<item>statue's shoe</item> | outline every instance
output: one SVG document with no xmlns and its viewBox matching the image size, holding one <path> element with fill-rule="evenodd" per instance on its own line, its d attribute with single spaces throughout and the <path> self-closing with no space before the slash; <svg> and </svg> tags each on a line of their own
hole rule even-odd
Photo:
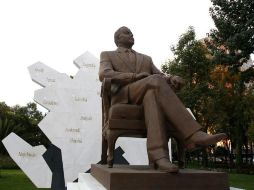
<svg viewBox="0 0 254 190">
<path fill-rule="evenodd" d="M 225 133 L 221 133 L 213 135 L 210 135 L 202 131 L 198 131 L 195 133 L 185 141 L 185 146 L 187 150 L 191 150 L 196 148 L 199 147 L 206 147 L 210 145 L 216 144 L 218 142 L 227 138 L 227 135 Z"/>
<path fill-rule="evenodd" d="M 165 158 L 160 158 L 162 159 L 156 160 L 153 164 L 153 166 L 154 168 L 159 170 L 162 171 L 169 173 L 178 173 L 179 169 L 178 166 L 175 165 L 170 162 L 169 159 Z"/>
</svg>

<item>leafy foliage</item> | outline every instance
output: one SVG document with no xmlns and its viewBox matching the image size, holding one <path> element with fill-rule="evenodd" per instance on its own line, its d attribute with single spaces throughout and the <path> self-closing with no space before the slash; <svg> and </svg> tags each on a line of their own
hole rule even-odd
<svg viewBox="0 0 254 190">
<path fill-rule="evenodd" d="M 237 68 L 247 61 L 250 57 L 250 54 L 253 53 L 254 49 L 254 1 L 250 0 L 211 0 L 214 6 L 210 8 L 210 13 L 217 29 L 213 29 L 211 33 L 215 56 L 214 62 L 218 64 L 226 64 L 231 66 Z"/>
<path fill-rule="evenodd" d="M 3 141 L 2 140 L 12 132 L 16 133 L 19 136 L 32 145 L 45 144 L 46 146 L 49 142 L 45 135 L 42 132 L 38 127 L 37 125 L 43 117 L 42 113 L 41 112 L 37 110 L 37 105 L 34 103 L 29 103 L 25 106 L 21 106 L 17 105 L 13 107 L 11 107 L 7 106 L 4 102 L 0 102 L 0 140 Z M 6 154 L 6 150 L 1 142 L 0 145 L 0 153 L 2 154 Z"/>
<path fill-rule="evenodd" d="M 196 40 L 194 28 L 190 27 L 187 32 L 180 36 L 179 43 L 171 48 L 174 54 L 174 59 L 169 61 L 162 66 L 162 71 L 168 74 L 178 75 L 185 79 L 186 85 L 178 95 L 185 104 L 188 107 L 192 110 L 199 123 L 203 126 L 203 130 L 211 133 L 224 132 L 228 134 L 230 141 L 223 141 L 228 153 L 231 149 L 232 154 L 233 148 L 242 147 L 243 143 L 247 144 L 247 135 L 248 129 L 254 120 L 254 98 L 251 87 L 247 87 L 241 78 L 244 71 L 232 72 L 230 67 L 228 65 L 216 64 L 214 60 L 216 55 L 208 47 L 204 40 Z M 231 163 L 233 162 L 233 158 L 231 157 Z M 242 91 L 238 92 L 240 88 Z M 205 155 L 204 151 L 202 154 Z"/>
<path fill-rule="evenodd" d="M 223 71 L 213 78 L 217 81 L 216 87 L 220 87 L 220 91 L 223 95 L 225 109 L 223 111 L 226 116 L 223 123 L 229 126 L 228 131 L 232 139 L 232 143 L 235 144 L 237 151 L 237 164 L 241 166 L 242 160 L 242 148 L 243 144 L 248 144 L 248 137 L 247 132 L 254 120 L 253 109 L 253 88 L 247 85 L 254 82 L 254 69 L 252 64 L 247 69 L 243 69 L 243 65 L 250 59 L 250 55 L 254 52 L 254 1 L 250 0 L 211 0 L 214 6 L 210 8 L 210 13 L 217 29 L 211 30 L 210 37 L 206 42 L 207 46 L 211 52 L 213 63 Z"/>
<path fill-rule="evenodd" d="M 195 31 L 193 27 L 189 27 L 188 31 L 181 36 L 177 45 L 171 47 L 174 54 L 174 60 L 169 60 L 166 64 L 162 65 L 162 71 L 168 74 L 178 75 L 185 79 L 186 84 L 184 88 L 178 94 L 181 100 L 184 102 L 185 106 L 190 108 L 194 114 L 198 122 L 203 126 L 203 130 L 207 132 L 214 133 L 222 130 L 219 128 L 215 128 L 218 118 L 213 114 L 215 109 L 214 104 L 214 97 L 216 97 L 217 93 L 212 87 L 212 82 L 210 74 L 214 67 L 212 63 L 210 54 L 203 41 L 195 40 Z M 206 150 L 202 151 L 203 160 L 203 164 L 207 166 L 208 158 Z"/>
<path fill-rule="evenodd" d="M 166 64 L 162 65 L 162 71 L 168 74 L 179 75 L 185 80 L 186 84 L 185 86 L 179 94 L 179 96 L 184 103 L 188 107 L 193 111 L 195 116 L 200 123 L 205 127 L 204 130 L 208 130 L 208 126 L 212 125 L 213 120 L 208 117 L 204 117 L 210 112 L 209 107 L 211 103 L 211 99 L 213 95 L 213 92 L 209 85 L 211 81 L 209 74 L 212 68 L 211 60 L 209 58 L 209 53 L 207 49 L 203 43 L 195 39 L 195 32 L 193 27 L 189 27 L 188 31 L 181 36 L 177 45 L 171 48 L 174 54 L 174 60 L 169 60 Z"/>
</svg>

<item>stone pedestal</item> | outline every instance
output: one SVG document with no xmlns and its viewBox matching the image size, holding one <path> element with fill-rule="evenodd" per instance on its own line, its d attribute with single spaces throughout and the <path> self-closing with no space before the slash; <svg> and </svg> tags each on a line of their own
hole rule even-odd
<svg viewBox="0 0 254 190">
<path fill-rule="evenodd" d="M 170 190 L 229 190 L 228 177 L 226 173 L 197 170 L 186 169 L 180 170 L 180 172 L 176 174 L 162 172 L 155 170 L 151 169 L 147 166 L 136 166 L 114 165 L 114 168 L 109 168 L 105 165 L 92 165 L 91 170 L 92 176 L 96 178 L 107 190 Z"/>
</svg>

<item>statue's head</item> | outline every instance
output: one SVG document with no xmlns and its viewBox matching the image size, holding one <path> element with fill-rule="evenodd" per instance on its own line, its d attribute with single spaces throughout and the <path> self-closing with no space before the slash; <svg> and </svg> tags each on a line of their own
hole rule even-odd
<svg viewBox="0 0 254 190">
<path fill-rule="evenodd" d="M 134 45 L 134 40 L 133 35 L 130 29 L 124 26 L 122 27 L 121 27 L 115 32 L 114 37 L 115 44 L 119 47 L 123 47 L 130 48 Z"/>
</svg>

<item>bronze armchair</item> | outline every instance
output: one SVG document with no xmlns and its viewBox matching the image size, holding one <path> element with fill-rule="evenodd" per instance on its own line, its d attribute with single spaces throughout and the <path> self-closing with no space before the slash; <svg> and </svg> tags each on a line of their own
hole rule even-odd
<svg viewBox="0 0 254 190">
<path fill-rule="evenodd" d="M 102 147 L 101 164 L 108 164 L 109 168 L 113 167 L 115 143 L 118 137 L 122 136 L 127 137 L 131 137 L 146 138 L 146 128 L 144 118 L 143 107 L 142 105 L 122 104 L 117 104 L 111 105 L 111 79 L 106 77 L 102 83 L 101 91 L 102 103 Z M 179 167 L 184 167 L 185 161 L 185 156 L 183 147 L 181 143 L 177 141 L 178 151 L 178 161 Z M 170 136 L 174 137 L 174 133 L 170 132 Z"/>
</svg>

